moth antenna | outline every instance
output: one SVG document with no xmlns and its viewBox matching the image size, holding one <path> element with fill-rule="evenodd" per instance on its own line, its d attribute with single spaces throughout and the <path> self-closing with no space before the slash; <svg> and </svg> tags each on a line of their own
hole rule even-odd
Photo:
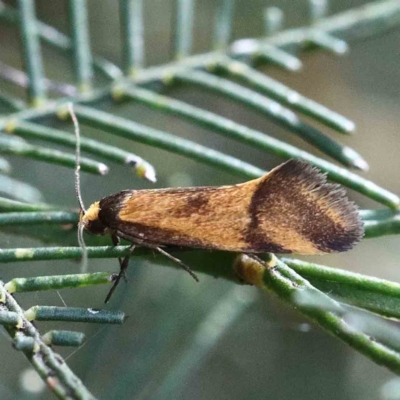
<svg viewBox="0 0 400 400">
<path fill-rule="evenodd" d="M 87 272 L 88 260 L 88 254 L 86 245 L 84 239 L 83 234 L 85 226 L 84 222 L 80 222 L 78 226 L 78 242 L 82 252 L 81 269 L 81 273 L 85 273 Z"/>
<path fill-rule="evenodd" d="M 84 214 L 86 214 L 86 208 L 85 208 L 81 194 L 80 175 L 80 133 L 79 124 L 75 113 L 73 107 L 73 103 L 68 103 L 68 109 L 71 116 L 72 121 L 73 121 L 76 140 L 76 149 L 75 172 L 75 190 L 81 211 Z M 88 258 L 87 248 L 84 240 L 83 233 L 85 225 L 83 221 L 78 224 L 78 242 L 82 252 L 81 272 L 83 273 L 87 272 Z"/>
<path fill-rule="evenodd" d="M 73 107 L 73 103 L 68 103 L 68 109 L 72 119 L 74 126 L 76 141 L 76 150 L 75 173 L 75 190 L 76 194 L 79 204 L 81 210 L 83 214 L 86 214 L 86 209 L 83 202 L 81 194 L 80 175 L 80 153 L 81 149 L 80 142 L 80 133 L 79 124 L 75 113 Z"/>
</svg>

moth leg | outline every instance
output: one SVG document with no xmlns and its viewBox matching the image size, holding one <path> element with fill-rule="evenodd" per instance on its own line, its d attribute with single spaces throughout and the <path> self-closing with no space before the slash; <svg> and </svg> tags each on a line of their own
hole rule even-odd
<svg viewBox="0 0 400 400">
<path fill-rule="evenodd" d="M 123 268 L 123 265 L 124 259 L 119 257 L 118 259 L 120 266 L 120 272 L 124 271 L 123 272 L 123 277 L 126 283 L 128 281 L 127 279 L 126 272 L 126 268 Z M 112 241 L 114 246 L 118 246 L 120 243 L 120 237 L 117 235 L 113 234 L 111 235 Z"/>
<path fill-rule="evenodd" d="M 197 276 L 192 270 L 191 268 L 182 262 L 182 261 L 163 250 L 160 246 L 156 244 L 150 243 L 144 240 L 134 236 L 124 234 L 123 232 L 118 231 L 118 236 L 119 236 L 136 244 L 143 247 L 153 249 L 157 251 L 173 261 L 183 267 L 183 269 L 189 273 L 197 282 L 199 282 L 199 278 Z"/>
<path fill-rule="evenodd" d="M 173 261 L 183 267 L 183 269 L 187 272 L 198 282 L 199 282 L 199 278 L 197 276 L 190 267 L 185 264 L 179 259 L 173 256 L 165 251 L 161 248 L 157 246 L 155 246 L 154 249 L 165 256 Z"/>
<path fill-rule="evenodd" d="M 111 288 L 105 299 L 105 303 L 109 303 L 108 302 L 113 294 L 121 279 L 123 276 L 126 280 L 126 271 L 129 264 L 129 261 L 130 257 L 136 246 L 136 244 L 132 244 L 129 249 L 129 250 L 128 254 L 122 259 L 118 259 L 120 260 L 120 271 L 118 275 L 117 275 L 112 287 Z"/>
</svg>

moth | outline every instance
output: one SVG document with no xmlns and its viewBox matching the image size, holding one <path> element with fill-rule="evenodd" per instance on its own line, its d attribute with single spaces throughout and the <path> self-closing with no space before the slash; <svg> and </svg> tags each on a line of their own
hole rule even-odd
<svg viewBox="0 0 400 400">
<path fill-rule="evenodd" d="M 260 178 L 244 183 L 229 186 L 172 188 L 148 190 L 124 190 L 106 197 L 94 203 L 86 211 L 80 198 L 79 183 L 79 168 L 77 168 L 77 190 L 81 208 L 79 227 L 81 241 L 83 231 L 96 235 L 110 234 L 116 246 L 121 238 L 132 243 L 131 250 L 137 245 L 154 249 L 178 263 L 197 280 L 196 276 L 188 266 L 165 251 L 165 246 L 175 246 L 256 254 L 269 252 L 278 253 L 294 253 L 304 255 L 313 255 L 347 251 L 363 238 L 363 226 L 356 205 L 347 199 L 346 192 L 339 185 L 328 183 L 325 176 L 309 163 L 292 159 L 282 164 Z M 120 264 L 121 270 L 106 300 L 108 300 L 128 266 L 129 254 Z"/>
</svg>

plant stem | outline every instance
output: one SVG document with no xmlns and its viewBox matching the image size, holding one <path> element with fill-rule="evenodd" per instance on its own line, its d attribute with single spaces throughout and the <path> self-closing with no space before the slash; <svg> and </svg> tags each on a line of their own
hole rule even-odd
<svg viewBox="0 0 400 400">
<path fill-rule="evenodd" d="M 240 80 L 260 91 L 274 98 L 280 102 L 313 118 L 343 133 L 349 133 L 355 130 L 355 126 L 354 122 L 318 103 L 302 95 L 298 92 L 270 77 L 250 67 L 244 63 L 227 58 L 221 59 L 215 65 L 216 70 L 228 74 L 229 76 Z"/>
<path fill-rule="evenodd" d="M 83 384 L 81 380 L 76 376 L 61 357 L 61 356 L 53 352 L 51 348 L 44 343 L 37 329 L 25 316 L 24 310 L 20 307 L 14 297 L 5 290 L 1 283 L 0 288 L 5 301 L 0 304 L 0 309 L 17 313 L 22 321 L 22 328 L 18 329 L 6 327 L 7 330 L 11 337 L 15 337 L 18 331 L 18 337 L 32 338 L 38 347 L 38 351 L 24 351 L 24 354 L 52 392 L 61 399 L 71 398 L 90 400 L 95 400 L 94 397 Z"/>
<path fill-rule="evenodd" d="M 263 175 L 265 171 L 252 165 L 230 156 L 190 141 L 153 128 L 148 127 L 127 119 L 113 115 L 109 113 L 92 108 L 80 106 L 75 106 L 75 111 L 80 121 L 88 125 L 105 131 L 114 134 L 152 146 L 161 148 L 178 154 L 225 170 L 249 178 L 254 178 Z"/>
<path fill-rule="evenodd" d="M 252 90 L 239 85 L 231 81 L 200 71 L 185 70 L 177 72 L 172 79 L 177 81 L 194 85 L 202 89 L 206 89 L 234 100 L 260 112 L 277 123 L 288 129 L 321 151 L 347 166 L 363 169 L 367 169 L 368 165 L 362 157 L 352 149 L 337 142 L 324 134 L 312 126 L 307 124 L 298 117 L 295 113 L 276 102 Z"/>
<path fill-rule="evenodd" d="M 296 259 L 281 258 L 281 261 L 285 263 L 314 286 L 328 295 L 346 303 L 389 317 L 396 318 L 400 318 L 399 300 L 400 302 L 400 284 L 340 269 L 325 266 Z"/>
<path fill-rule="evenodd" d="M 172 25 L 173 39 L 173 58 L 180 60 L 190 55 L 192 49 L 193 33 L 194 2 L 194 0 L 174 0 L 175 7 L 174 20 Z"/>
<path fill-rule="evenodd" d="M 38 211 L 36 212 L 12 212 L 4 213 L 0 214 L 0 226 L 21 225 L 34 225 L 42 223 L 49 224 L 47 223 L 62 224 L 71 224 L 69 223 L 77 224 L 79 217 L 78 213 L 74 212 L 62 211 Z M 0 207 L 1 209 L 1 202 Z"/>
<path fill-rule="evenodd" d="M 235 2 L 237 0 L 219 0 L 218 3 L 214 27 L 214 31 L 213 46 L 214 50 L 225 50 L 228 46 L 231 38 L 232 24 L 234 14 Z"/>
<path fill-rule="evenodd" d="M 87 9 L 87 5 L 86 0 L 68 0 L 72 39 L 74 59 L 75 75 L 75 79 L 82 94 L 90 91 L 92 87 L 93 72 L 92 67 L 92 60 L 89 33 Z"/>
<path fill-rule="evenodd" d="M 123 50 L 122 48 L 124 70 L 125 74 L 131 77 L 134 77 L 137 71 L 144 67 L 144 33 L 143 10 L 143 0 L 120 0 L 120 11 L 121 31 Z"/>
<path fill-rule="evenodd" d="M 75 156 L 72 154 L 68 154 L 61 151 L 46 148 L 38 146 L 34 146 L 23 142 L 13 142 L 0 139 L 0 154 L 3 154 L 19 156 L 35 159 L 44 162 L 61 165 L 71 168 L 75 168 Z M 108 172 L 108 168 L 105 164 L 94 161 L 85 157 L 80 159 L 81 165 L 81 169 L 86 172 L 103 175 Z"/>
<path fill-rule="evenodd" d="M 46 99 L 46 95 L 44 83 L 44 73 L 37 28 L 37 24 L 35 12 L 35 5 L 33 0 L 19 0 L 20 29 L 24 60 L 29 80 L 28 95 L 31 102 L 34 107 L 42 106 Z"/>
<path fill-rule="evenodd" d="M 347 321 L 349 314 L 348 309 L 315 288 L 307 281 L 274 256 L 272 254 L 265 265 L 247 256 L 242 256 L 237 264 L 238 272 L 246 282 L 254 284 L 263 289 L 270 289 L 279 297 L 287 302 L 326 330 L 362 353 L 377 363 L 385 366 L 395 373 L 400 373 L 400 354 L 396 351 L 378 340 L 361 331 Z"/>
</svg>

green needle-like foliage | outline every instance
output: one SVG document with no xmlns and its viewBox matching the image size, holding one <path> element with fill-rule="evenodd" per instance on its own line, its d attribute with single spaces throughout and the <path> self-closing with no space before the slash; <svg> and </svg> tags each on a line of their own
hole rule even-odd
<svg viewBox="0 0 400 400">
<path fill-rule="evenodd" d="M 213 169 L 215 183 L 222 184 L 218 170 L 243 179 L 257 178 L 267 171 L 256 159 L 246 162 L 246 149 L 255 148 L 267 158 L 271 154 L 283 160 L 294 158 L 308 161 L 327 174 L 327 178 L 389 208 L 359 211 L 365 227 L 365 239 L 400 234 L 399 196 L 368 178 L 354 173 L 349 169 L 368 170 L 368 163 L 356 150 L 342 143 L 328 129 L 350 135 L 356 127 L 350 116 L 344 116 L 255 68 L 270 63 L 292 73 L 307 65 L 301 59 L 303 50 L 326 51 L 336 56 L 348 52 L 348 41 L 378 35 L 400 25 L 400 3 L 394 0 L 379 1 L 329 17 L 321 2 L 312 2 L 310 24 L 282 31 L 283 11 L 273 6 L 256 14 L 265 16 L 264 37 L 233 41 L 236 13 L 236 0 L 218 0 L 212 20 L 214 28 L 208 53 L 196 54 L 197 5 L 194 0 L 174 0 L 171 30 L 170 60 L 156 66 L 145 66 L 148 50 L 144 38 L 149 10 L 144 0 L 119 0 L 119 9 L 122 56 L 120 66 L 95 53 L 90 26 L 90 8 L 85 0 L 68 0 L 67 17 L 69 30 L 67 35 L 38 19 L 35 0 L 19 0 L 16 7 L 0 3 L 0 21 L 19 32 L 24 70 L 5 64 L 0 65 L 0 79 L 16 89 L 17 94 L 2 88 L 0 96 L 0 231 L 6 235 L 12 234 L 13 241 L 0 251 L 0 263 L 7 265 L 8 283 L 0 282 L 0 322 L 12 338 L 14 348 L 23 353 L 53 393 L 63 399 L 91 399 L 96 398 L 54 350 L 54 346 L 84 346 L 85 334 L 72 330 L 53 329 L 42 333 L 40 321 L 62 321 L 64 325 L 79 322 L 122 325 L 126 319 L 125 312 L 87 307 L 91 303 L 69 306 L 32 304 L 25 310 L 18 303 L 20 292 L 59 291 L 66 289 L 96 293 L 96 285 L 111 285 L 117 275 L 101 271 L 100 259 L 112 258 L 120 261 L 131 252 L 126 242 L 114 247 L 108 237 L 88 239 L 87 255 L 93 272 L 82 274 L 71 271 L 55 272 L 50 268 L 65 260 L 80 260 L 84 251 L 76 245 L 76 229 L 79 218 L 78 208 L 54 204 L 46 190 L 57 193 L 65 184 L 61 181 L 39 191 L 29 180 L 29 170 L 26 179 L 10 177 L 12 160 L 22 157 L 38 162 L 74 169 L 76 143 L 66 104 L 72 102 L 82 131 L 81 150 L 91 156 L 80 158 L 81 171 L 103 176 L 110 168 L 124 176 L 123 168 L 132 168 L 137 176 L 154 183 L 158 169 L 163 174 L 164 158 L 157 155 L 152 165 L 141 156 L 142 149 L 150 147 L 149 158 L 159 149 L 203 164 Z M 177 311 L 154 321 L 154 328 L 136 348 L 128 370 L 119 373 L 120 382 L 132 381 L 134 385 L 128 392 L 137 398 L 180 398 L 182 389 L 197 372 L 230 326 L 241 319 L 254 302 L 256 289 L 244 295 L 240 284 L 251 284 L 261 289 L 271 291 L 302 314 L 378 364 L 400 374 L 399 327 L 386 319 L 400 319 L 400 284 L 292 258 L 278 258 L 270 253 L 264 261 L 243 255 L 172 248 L 170 252 L 199 273 L 219 278 L 218 283 L 234 285 L 202 312 L 201 322 L 194 320 L 197 311 L 179 303 L 177 293 L 168 287 L 167 279 L 154 291 L 146 286 L 151 302 L 174 305 Z M 257 129 L 224 116 L 220 112 L 173 97 L 178 83 L 193 95 L 205 92 L 238 104 L 307 142 L 308 151 L 277 138 L 273 128 Z M 207 131 L 241 143 L 240 157 L 195 141 L 189 129 L 188 138 L 180 136 L 170 127 L 156 129 L 140 115 L 139 104 L 150 108 L 153 121 L 163 121 L 163 113 Z M 46 45 L 67 61 L 74 83 L 56 81 L 46 75 L 47 56 L 41 45 Z M 132 253 L 131 264 L 137 264 L 134 284 L 140 281 L 140 266 L 148 263 L 176 268 L 181 267 L 147 249 L 139 248 Z M 162 362 L 165 347 L 178 347 L 177 339 L 187 339 L 175 359 Z M 153 314 L 147 305 L 131 312 L 134 328 L 140 331 L 140 316 Z M 126 396 L 128 386 L 109 381 L 110 392 L 118 399 Z M 38 261 L 46 261 L 49 268 L 45 275 L 37 276 L 34 269 Z M 82 191 L 100 181 L 82 174 Z M 12 265 L 30 267 L 24 276 L 14 276 Z M 91 351 L 89 370 L 100 361 L 101 352 Z M 193 285 L 186 294 L 196 299 L 204 298 Z M 37 240 L 36 247 L 23 247 L 24 236 Z M 117 307 L 124 307 L 119 288 L 114 296 Z M 183 335 L 181 315 L 191 326 Z M 21 88 L 26 88 L 26 99 L 20 98 Z M 45 175 L 40 182 L 48 183 Z M 39 241 L 52 244 L 41 246 Z"/>
</svg>

